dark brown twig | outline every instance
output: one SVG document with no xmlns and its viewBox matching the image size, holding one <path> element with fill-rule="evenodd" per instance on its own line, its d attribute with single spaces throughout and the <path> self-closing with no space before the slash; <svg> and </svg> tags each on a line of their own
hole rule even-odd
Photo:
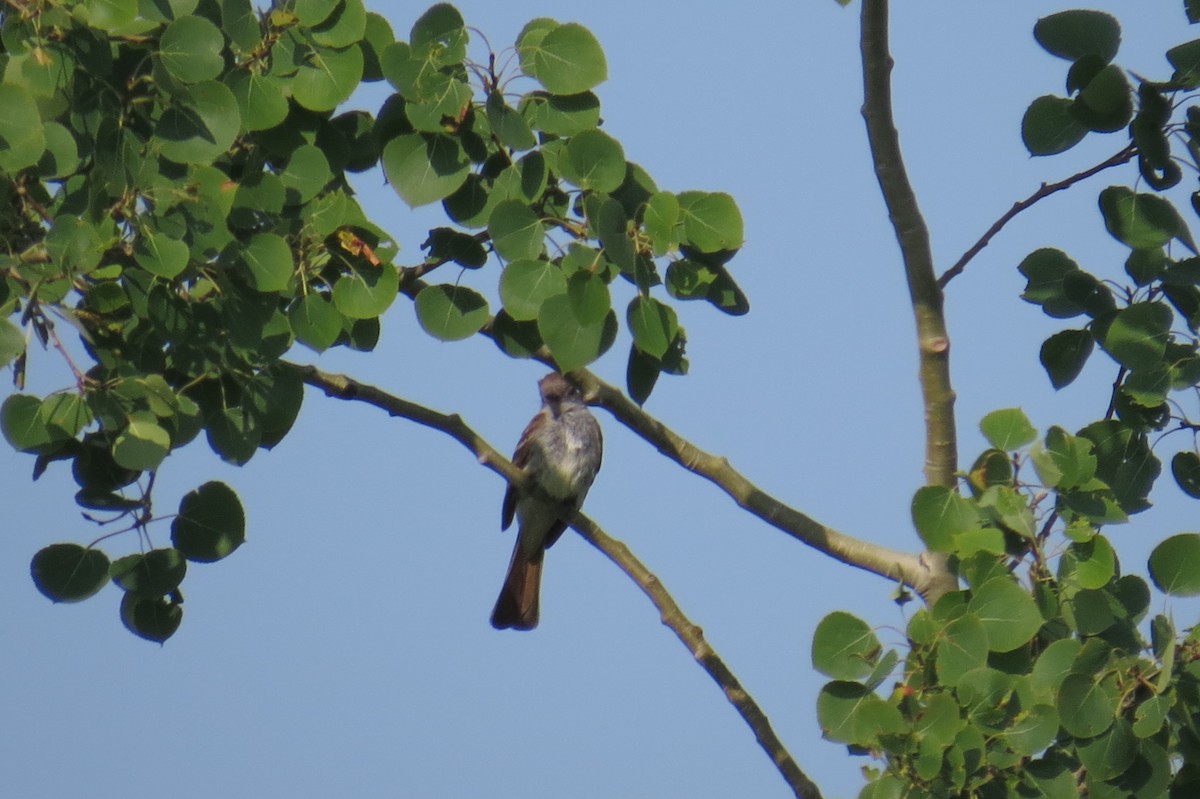
<svg viewBox="0 0 1200 799">
<path fill-rule="evenodd" d="M 976 243 L 961 256 L 956 263 L 938 278 L 938 286 L 943 288 L 955 277 L 964 271 L 967 264 L 987 246 L 992 238 L 1016 216 L 1036 203 L 1052 194 L 1065 189 L 1102 171 L 1127 162 L 1136 156 L 1136 147 L 1132 143 L 1108 159 L 1094 166 L 1055 183 L 1043 183 L 1038 190 L 1025 199 L 1016 203 L 991 226 Z"/>
</svg>

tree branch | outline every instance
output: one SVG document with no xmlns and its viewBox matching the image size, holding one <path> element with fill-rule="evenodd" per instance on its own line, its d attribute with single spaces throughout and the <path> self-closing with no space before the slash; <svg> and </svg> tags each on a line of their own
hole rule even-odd
<svg viewBox="0 0 1200 799">
<path fill-rule="evenodd" d="M 1123 149 L 1099 164 L 1052 184 L 1042 183 L 1038 190 L 1025 199 L 1017 202 L 989 228 L 977 242 L 963 254 L 955 264 L 938 278 L 938 287 L 943 288 L 955 277 L 964 271 L 966 265 L 988 245 L 990 241 L 1013 218 L 1039 201 L 1109 168 L 1126 163 L 1137 154 L 1136 146 L 1132 143 Z"/>
<path fill-rule="evenodd" d="M 625 544 L 608 536 L 588 518 L 579 515 L 571 525 L 582 537 L 602 552 L 630 577 L 634 580 L 659 611 L 663 624 L 671 629 L 689 650 L 697 662 L 721 688 L 728 699 L 754 733 L 757 740 L 796 795 L 802 799 L 821 799 L 820 791 L 798 766 L 775 734 L 765 714 L 705 639 L 701 628 L 690 622 L 658 579 L 632 553 Z"/>
<path fill-rule="evenodd" d="M 864 75 L 864 104 L 862 110 L 876 174 L 901 251 L 916 322 L 920 357 L 919 375 L 924 399 L 926 422 L 926 484 L 954 486 L 956 467 L 956 434 L 953 407 L 955 399 L 949 372 L 949 341 L 943 313 L 943 295 L 935 277 L 928 232 L 905 168 L 892 112 L 890 78 L 893 62 L 888 49 L 888 0 L 863 0 L 861 43 Z"/>
<path fill-rule="evenodd" d="M 861 21 L 861 50 L 863 67 L 864 99 L 862 111 L 875 170 L 901 252 L 915 318 L 919 353 L 919 376 L 925 412 L 925 477 L 927 485 L 955 486 L 957 465 L 956 426 L 954 412 L 955 394 L 952 387 L 949 364 L 950 343 L 943 311 L 943 293 L 935 277 L 928 231 L 906 171 L 892 109 L 890 76 L 894 63 L 888 47 L 888 0 L 864 0 Z M 921 562 L 931 570 L 931 588 L 921 596 L 931 604 L 943 593 L 957 588 L 957 581 L 947 568 L 945 555 L 925 552 Z"/>
<path fill-rule="evenodd" d="M 764 492 L 733 467 L 728 460 L 701 450 L 635 404 L 622 392 L 584 368 L 569 374 L 590 401 L 608 411 L 625 426 L 683 468 L 708 480 L 726 492 L 738 505 L 772 526 L 813 548 L 846 564 L 907 585 L 929 602 L 946 590 L 944 574 L 940 569 L 932 569 L 928 557 L 888 548 L 844 534 L 822 524 Z M 413 299 L 426 284 L 413 273 L 401 270 L 400 292 Z M 548 350 L 543 346 L 531 357 L 553 368 L 557 368 Z M 479 332 L 494 339 L 490 319 Z"/>
<path fill-rule="evenodd" d="M 703 631 L 686 617 L 657 577 L 646 568 L 623 543 L 609 536 L 591 519 L 579 512 L 571 523 L 572 528 L 607 557 L 642 589 L 659 611 L 663 624 L 672 630 L 719 687 L 750 728 L 761 746 L 799 799 L 822 799 L 819 789 L 803 772 L 774 732 L 766 715 L 704 638 Z M 456 414 L 444 414 L 400 398 L 346 376 L 325 373 L 312 366 L 281 362 L 301 375 L 304 382 L 338 399 L 363 402 L 378 407 L 394 417 L 401 417 L 446 433 L 470 450 L 480 463 L 525 490 L 537 490 L 527 483 L 526 475 L 476 433 Z"/>
</svg>

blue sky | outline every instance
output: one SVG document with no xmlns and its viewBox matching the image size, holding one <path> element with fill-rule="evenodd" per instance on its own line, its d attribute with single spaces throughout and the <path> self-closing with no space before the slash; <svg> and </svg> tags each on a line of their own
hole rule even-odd
<svg viewBox="0 0 1200 799">
<path fill-rule="evenodd" d="M 511 537 L 498 532 L 503 483 L 443 434 L 310 392 L 295 430 L 277 449 L 232 469 L 198 443 L 168 458 L 154 489 L 161 509 L 209 478 L 237 489 L 248 511 L 248 542 L 229 559 L 188 571 L 184 626 L 163 648 L 132 637 L 119 625 L 115 587 L 80 605 L 54 606 L 36 592 L 28 578 L 28 557 L 45 544 L 94 538 L 71 501 L 71 477 L 61 467 L 30 484 L 31 458 L 0 448 L 6 526 L 0 542 L 0 709 L 11 731 L 0 740 L 0 765 L 9 794 L 27 799 L 73 795 L 448 797 L 788 796 L 788 790 L 739 718 L 630 582 L 579 538 L 568 534 L 547 557 L 540 628 L 531 634 L 496 633 L 487 620 L 510 553 Z M 471 1 L 457 6 L 500 49 L 536 15 L 584 23 L 607 51 L 610 79 L 598 89 L 606 128 L 664 189 L 729 191 L 745 214 L 747 244 L 731 266 L 752 304 L 750 316 L 734 319 L 697 304 L 678 308 L 689 335 L 690 376 L 661 380 L 646 409 L 705 450 L 726 456 L 760 487 L 843 532 L 902 549 L 918 548 L 907 508 L 922 478 L 922 430 L 911 315 L 896 247 L 866 154 L 857 48 L 858 8 L 842 9 L 831 0 L 744 3 Z M 863 761 L 820 739 L 813 706 L 823 680 L 810 666 L 812 629 L 828 611 L 847 609 L 878 625 L 884 643 L 900 644 L 906 615 L 888 601 L 892 585 L 834 563 L 746 515 L 712 485 L 683 472 L 602 412 L 606 458 L 585 510 L 655 571 L 764 709 L 799 763 L 832 798 L 856 795 Z M 1033 97 L 1061 92 L 1067 64 L 1040 51 L 1030 33 L 1037 18 L 1069 6 L 1038 2 L 970 4 L 945 0 L 893 8 L 896 122 L 940 266 L 946 269 L 1013 202 L 1122 148 L 1124 135 L 1094 136 L 1058 159 L 1030 159 L 1019 140 L 1020 115 Z M 1096 273 L 1119 276 L 1127 250 L 1106 236 L 1095 202 L 1101 187 L 1135 180 L 1130 170 L 1093 179 L 1019 217 L 950 287 L 947 298 L 963 462 L 983 448 L 976 421 L 991 409 L 1021 405 L 1036 425 L 1075 428 L 1101 414 L 1113 373 L 1096 358 L 1076 384 L 1056 395 L 1036 361 L 1041 340 L 1062 326 L 1020 300 L 1019 261 L 1038 246 L 1059 246 Z M 538 364 L 508 360 L 484 339 L 442 344 L 423 334 L 403 298 L 388 313 L 376 353 L 293 354 L 443 411 L 459 413 L 497 448 L 509 452 L 537 403 Z M 1119 64 L 1140 74 L 1166 76 L 1165 49 L 1192 38 L 1178 0 L 1089 3 L 1117 14 L 1125 28 Z M 1195 527 L 1196 508 L 1163 478 L 1153 509 L 1111 535 L 1126 571 L 1142 574 L 1153 541 Z M 440 223 L 437 209 L 408 210 L 374 172 L 359 180 L 360 201 L 402 244 L 401 262 L 416 263 L 426 229 Z M 610 382 L 623 384 L 625 337 L 593 369 Z M 30 366 L 48 390 L 66 380 L 52 354 L 36 353 Z M 402 39 L 424 6 L 381 8 Z M 1153 601 L 1190 627 L 1196 607 Z M 494 297 L 495 269 L 464 278 Z M 385 91 L 377 85 L 354 102 L 375 110 Z"/>
</svg>

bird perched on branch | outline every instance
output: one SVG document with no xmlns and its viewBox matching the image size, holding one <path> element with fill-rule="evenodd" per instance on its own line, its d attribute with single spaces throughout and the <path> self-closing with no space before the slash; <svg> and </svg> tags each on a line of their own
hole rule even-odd
<svg viewBox="0 0 1200 799">
<path fill-rule="evenodd" d="M 574 514 L 580 507 L 601 465 L 603 442 L 599 424 L 588 409 L 578 390 L 556 371 L 539 380 L 542 406 L 523 432 L 512 460 L 516 466 L 523 469 L 538 492 L 524 491 L 509 484 L 502 506 L 502 529 L 509 528 L 515 513 L 519 527 L 509 569 L 491 618 L 492 625 L 498 629 L 530 630 L 537 626 L 539 614 L 539 591 L 544 552 L 559 538 Z"/>
</svg>

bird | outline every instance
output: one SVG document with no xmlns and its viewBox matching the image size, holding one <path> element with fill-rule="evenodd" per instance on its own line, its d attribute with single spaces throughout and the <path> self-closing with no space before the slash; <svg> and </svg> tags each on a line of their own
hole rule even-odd
<svg viewBox="0 0 1200 799">
<path fill-rule="evenodd" d="M 502 530 L 508 529 L 515 516 L 518 521 L 518 532 L 507 574 L 491 617 L 491 625 L 497 629 L 533 630 L 539 621 L 539 593 L 544 552 L 561 536 L 568 522 L 579 509 L 601 465 L 603 448 L 602 432 L 596 419 L 588 409 L 578 389 L 557 372 L 551 372 L 538 381 L 542 406 L 523 431 L 512 460 L 517 467 L 523 469 L 539 494 L 508 485 L 502 504 Z"/>
</svg>

